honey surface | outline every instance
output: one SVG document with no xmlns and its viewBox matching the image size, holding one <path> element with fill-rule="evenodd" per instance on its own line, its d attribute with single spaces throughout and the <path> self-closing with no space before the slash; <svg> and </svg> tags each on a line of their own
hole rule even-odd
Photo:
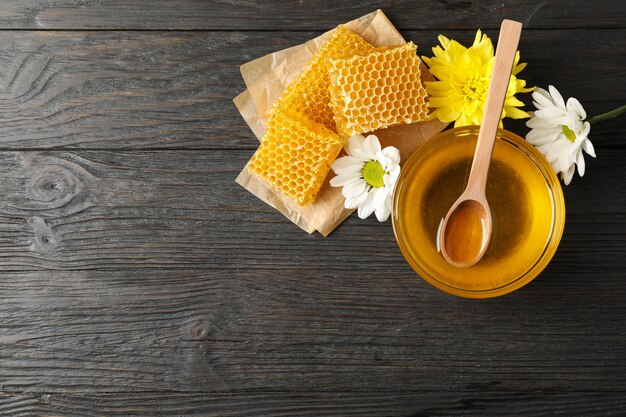
<svg viewBox="0 0 626 417">
<path fill-rule="evenodd" d="M 541 172 L 534 163 L 512 144 L 498 140 L 495 146 L 487 183 L 486 195 L 491 209 L 493 226 L 491 241 L 483 258 L 474 266 L 467 268 L 457 268 L 447 263 L 439 251 L 437 235 L 443 218 L 464 189 L 469 173 L 475 142 L 475 136 L 471 139 L 450 139 L 431 145 L 420 164 L 413 165 L 407 173 L 403 191 L 397 203 L 398 221 L 408 251 L 426 273 L 445 284 L 458 289 L 478 291 L 498 288 L 518 279 L 535 264 L 542 254 L 550 237 L 554 209 L 550 190 Z"/>
<path fill-rule="evenodd" d="M 465 265 L 471 264 L 479 255 L 483 246 L 484 226 L 481 216 L 481 211 L 475 207 L 472 203 L 466 202 L 458 206 L 448 220 L 444 235 L 445 245 L 449 258 L 458 264 Z"/>
</svg>

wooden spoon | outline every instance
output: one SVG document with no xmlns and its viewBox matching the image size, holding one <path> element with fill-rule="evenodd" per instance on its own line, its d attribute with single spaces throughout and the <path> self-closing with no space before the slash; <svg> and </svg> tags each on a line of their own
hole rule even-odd
<svg viewBox="0 0 626 417">
<path fill-rule="evenodd" d="M 492 232 L 492 219 L 490 209 L 485 194 L 486 181 L 498 127 L 521 33 L 522 23 L 504 19 L 500 29 L 492 76 L 490 82 L 472 165 L 467 185 L 464 191 L 450 209 L 445 217 L 439 233 L 440 246 L 443 257 L 453 266 L 465 268 L 476 264 L 483 256 L 489 244 Z"/>
</svg>

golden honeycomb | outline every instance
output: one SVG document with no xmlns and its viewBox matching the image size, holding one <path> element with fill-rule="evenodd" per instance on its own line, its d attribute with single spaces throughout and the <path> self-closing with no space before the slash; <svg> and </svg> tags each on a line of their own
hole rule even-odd
<svg viewBox="0 0 626 417">
<path fill-rule="evenodd" d="M 338 53 L 351 55 L 359 51 L 373 50 L 373 46 L 368 43 L 355 33 L 341 24 L 331 34 L 328 40 L 320 47 L 304 70 L 289 85 L 270 110 L 270 114 L 276 108 L 291 109 L 300 113 L 331 130 L 337 132 L 333 112 L 330 105 L 330 97 L 329 90 L 330 82 L 328 74 L 328 58 Z"/>
<path fill-rule="evenodd" d="M 408 124 L 427 119 L 428 113 L 426 101 L 426 92 L 420 80 L 420 60 L 416 53 L 416 46 L 411 42 L 401 46 L 381 48 L 348 57 L 334 57 L 330 59 L 329 66 L 331 104 L 334 111 L 338 134 L 349 136 L 401 124 Z"/>
<path fill-rule="evenodd" d="M 307 205 L 313 202 L 323 183 L 329 171 L 331 165 L 343 147 L 343 139 L 322 125 L 312 121 L 298 112 L 286 109 L 275 109 L 271 115 L 268 127 L 261 144 L 251 159 L 248 165 L 248 171 L 264 179 L 277 189 L 300 205 Z"/>
</svg>

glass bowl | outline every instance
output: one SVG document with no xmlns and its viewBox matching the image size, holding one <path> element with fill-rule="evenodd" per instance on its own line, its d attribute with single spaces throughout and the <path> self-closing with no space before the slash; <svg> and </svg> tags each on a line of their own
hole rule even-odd
<svg viewBox="0 0 626 417">
<path fill-rule="evenodd" d="M 398 245 L 405 259 L 422 278 L 443 291 L 462 297 L 483 298 L 500 296 L 520 288 L 536 277 L 547 265 L 556 251 L 564 229 L 565 207 L 560 182 L 546 159 L 527 141 L 508 131 L 499 129 L 495 145 L 487 185 L 487 197 L 493 217 L 493 230 L 490 245 L 480 262 L 470 268 L 457 268 L 448 264 L 439 251 L 437 237 L 444 216 L 465 187 L 469 174 L 479 126 L 467 126 L 445 131 L 433 137 L 414 152 L 404 165 L 395 190 L 392 214 L 393 228 Z"/>
</svg>

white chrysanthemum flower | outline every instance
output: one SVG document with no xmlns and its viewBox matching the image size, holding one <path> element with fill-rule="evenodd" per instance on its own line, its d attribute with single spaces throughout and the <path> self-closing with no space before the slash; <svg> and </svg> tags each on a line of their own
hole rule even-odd
<svg viewBox="0 0 626 417">
<path fill-rule="evenodd" d="M 532 117 L 526 124 L 531 130 L 525 138 L 538 149 L 551 164 L 557 174 L 561 173 L 561 177 L 566 185 L 570 183 L 577 165 L 579 176 L 583 176 L 585 172 L 585 163 L 583 151 L 593 157 L 596 157 L 594 148 L 588 137 L 590 130 L 590 123 L 585 121 L 586 113 L 579 101 L 571 97 L 566 102 L 555 87 L 549 85 L 549 92 L 537 87 L 532 95 L 533 102 L 537 109 Z"/>
<path fill-rule="evenodd" d="M 386 221 L 391 213 L 393 192 L 400 172 L 400 154 L 398 149 L 392 146 L 382 149 L 378 138 L 374 135 L 370 135 L 366 138 L 360 135 L 354 135 L 349 140 L 345 148 L 347 155 L 337 159 L 331 167 L 337 175 L 329 182 L 332 187 L 343 187 L 342 192 L 345 198 L 345 207 L 349 209 L 358 208 L 358 216 L 362 219 L 369 217 L 373 211 L 380 222 Z"/>
</svg>

